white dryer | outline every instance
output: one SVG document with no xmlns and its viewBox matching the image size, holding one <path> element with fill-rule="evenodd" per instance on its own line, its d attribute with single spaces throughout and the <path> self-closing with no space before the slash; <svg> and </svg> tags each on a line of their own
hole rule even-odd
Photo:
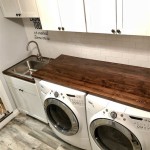
<svg viewBox="0 0 150 150">
<path fill-rule="evenodd" d="M 89 142 L 88 131 L 86 121 L 85 99 L 86 93 L 69 88 L 55 84 L 48 82 L 44 81 L 40 81 L 41 89 L 43 97 L 43 102 L 46 114 L 47 114 L 48 121 L 50 126 L 56 135 L 65 141 L 77 147 L 88 150 L 91 150 L 90 141 Z M 49 91 L 48 93 L 46 92 Z"/>
<path fill-rule="evenodd" d="M 124 105 L 104 99 L 104 98 L 97 97 L 92 95 L 87 95 L 86 100 L 87 119 L 88 125 L 89 135 L 91 143 L 91 146 L 93 150 L 149 150 L 150 148 L 150 114 L 149 112 L 138 109 Z"/>
</svg>

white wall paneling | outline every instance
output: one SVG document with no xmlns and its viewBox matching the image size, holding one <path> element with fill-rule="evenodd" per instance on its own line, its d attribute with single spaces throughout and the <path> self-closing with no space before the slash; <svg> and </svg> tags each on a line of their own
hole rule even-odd
<svg viewBox="0 0 150 150">
<path fill-rule="evenodd" d="M 140 36 L 115 35 L 102 34 L 88 33 L 84 33 L 62 32 L 58 32 L 50 31 L 47 36 L 50 40 L 35 39 L 34 31 L 40 32 L 43 30 L 35 30 L 33 27 L 33 23 L 28 20 L 30 19 L 24 19 L 24 24 L 28 39 L 29 40 L 36 40 L 38 43 L 43 55 L 55 58 L 61 54 L 67 54 L 69 55 L 81 57 L 94 59 L 99 60 L 112 62 L 132 65 L 146 67 L 150 68 L 150 37 Z"/>
<path fill-rule="evenodd" d="M 13 109 L 15 109 L 15 106 L 12 99 L 11 94 L 10 94 L 5 81 L 2 74 L 2 71 L 13 65 L 18 62 L 25 58 L 29 55 L 29 52 L 26 51 L 26 45 L 28 41 L 27 38 L 22 21 L 21 19 L 7 19 L 3 17 L 1 10 L 0 11 L 0 79 L 2 82 L 7 94 L 10 101 L 12 105 Z"/>
</svg>

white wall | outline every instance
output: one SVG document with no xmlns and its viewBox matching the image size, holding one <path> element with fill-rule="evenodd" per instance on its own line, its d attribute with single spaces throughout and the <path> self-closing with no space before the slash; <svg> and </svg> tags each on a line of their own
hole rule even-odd
<svg viewBox="0 0 150 150">
<path fill-rule="evenodd" d="M 4 19 L 0 8 L 0 79 L 2 82 L 8 95 L 13 108 L 15 108 L 12 98 L 6 85 L 6 83 L 3 77 L 2 72 L 4 70 L 13 65 L 19 61 L 23 59 L 28 56 L 28 52 L 26 50 L 27 38 L 22 21 L 21 19 Z"/>
<path fill-rule="evenodd" d="M 51 39 L 49 40 L 43 40 L 43 37 L 47 37 L 40 34 L 36 34 L 36 36 L 38 36 L 42 38 L 40 39 L 35 39 L 35 34 L 35 32 L 39 33 L 42 31 L 40 30 L 35 30 L 33 26 L 33 21 L 32 23 L 29 19 L 25 19 L 23 20 L 28 39 L 29 40 L 36 40 L 38 43 L 43 55 L 55 58 L 61 54 L 65 54 L 70 55 L 87 58 L 105 61 L 132 65 L 146 67 L 150 68 L 150 37 L 135 36 L 111 35 L 98 34 L 84 33 L 55 32 L 49 31 L 47 36 Z"/>
</svg>

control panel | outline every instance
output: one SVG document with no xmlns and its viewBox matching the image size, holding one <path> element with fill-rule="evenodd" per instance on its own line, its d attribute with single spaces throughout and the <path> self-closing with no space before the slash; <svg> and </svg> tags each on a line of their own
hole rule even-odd
<svg viewBox="0 0 150 150">
<path fill-rule="evenodd" d="M 139 130 L 148 131 L 150 131 L 150 118 L 144 118 L 133 116 L 118 112 L 107 109 L 104 109 L 103 112 L 103 116 L 109 117 L 114 120 L 122 121 L 126 122 L 127 121 L 133 123 L 134 127 Z"/>
<path fill-rule="evenodd" d="M 145 131 L 150 131 L 150 119 L 144 118 L 135 119 L 131 118 L 136 129 L 142 130 Z"/>
<path fill-rule="evenodd" d="M 67 94 L 61 93 L 60 92 L 51 90 L 49 94 L 53 97 L 55 97 L 57 99 L 61 99 L 65 101 L 67 98 L 73 105 L 84 106 L 85 106 L 85 100 L 84 96 L 76 95 Z"/>
<path fill-rule="evenodd" d="M 85 106 L 85 101 L 83 97 L 77 95 L 71 96 L 69 96 L 67 95 L 68 98 L 73 105 L 84 106 Z"/>
</svg>

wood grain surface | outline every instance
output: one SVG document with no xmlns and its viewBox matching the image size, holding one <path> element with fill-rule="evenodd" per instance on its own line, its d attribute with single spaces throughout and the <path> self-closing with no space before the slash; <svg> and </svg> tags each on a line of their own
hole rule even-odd
<svg viewBox="0 0 150 150">
<path fill-rule="evenodd" d="M 81 58 L 70 56 L 64 55 L 60 55 L 60 56 L 33 74 L 33 77 L 48 81 L 69 87 L 102 97 L 118 102 L 139 108 L 145 110 L 150 111 L 150 69 L 146 68 L 132 66 L 120 64 L 112 63 Z"/>
</svg>

